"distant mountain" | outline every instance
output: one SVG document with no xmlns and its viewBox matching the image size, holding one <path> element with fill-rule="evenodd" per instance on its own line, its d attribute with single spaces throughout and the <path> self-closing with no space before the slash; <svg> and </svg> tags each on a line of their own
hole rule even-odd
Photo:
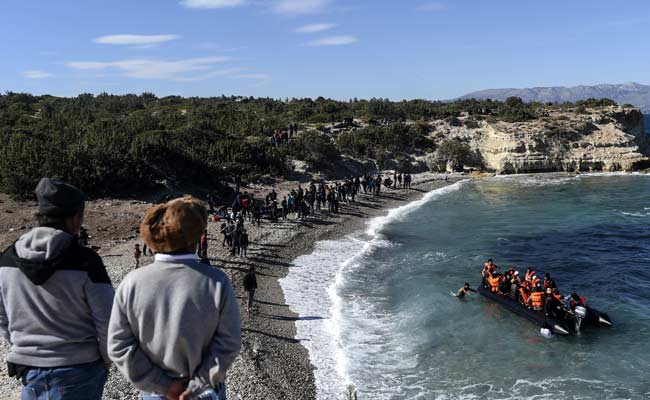
<svg viewBox="0 0 650 400">
<path fill-rule="evenodd" d="M 558 102 L 584 100 L 590 98 L 608 98 L 613 100 L 620 104 L 624 104 L 629 103 L 639 108 L 645 113 L 650 113 L 650 86 L 636 83 L 626 83 L 624 84 L 604 84 L 592 86 L 558 87 L 539 87 L 519 89 L 510 88 L 504 89 L 491 89 L 480 91 L 470 93 L 459 98 L 462 99 L 470 99 L 468 98 L 503 100 L 512 96 L 520 97 L 525 101 L 550 102 Z"/>
</svg>

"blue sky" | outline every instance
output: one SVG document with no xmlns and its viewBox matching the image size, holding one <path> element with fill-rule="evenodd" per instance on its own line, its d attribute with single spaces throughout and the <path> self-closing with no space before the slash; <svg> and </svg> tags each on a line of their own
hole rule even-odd
<svg viewBox="0 0 650 400">
<path fill-rule="evenodd" d="M 233 95 L 284 97 L 330 97 L 338 99 L 381 97 L 396 99 L 446 99 L 487 88 L 635 82 L 650 83 L 650 54 L 647 25 L 650 20 L 649 0 L 611 1 L 444 0 L 438 1 L 416 0 L 98 0 L 1 0 L 0 5 L 0 91 L 21 91 L 71 96 L 86 92 L 139 93 L 146 91 L 162 95 L 204 96 Z"/>
</svg>

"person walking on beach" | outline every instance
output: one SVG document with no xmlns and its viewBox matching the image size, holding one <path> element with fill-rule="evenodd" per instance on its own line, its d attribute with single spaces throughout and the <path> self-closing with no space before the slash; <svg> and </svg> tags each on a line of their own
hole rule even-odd
<svg viewBox="0 0 650 400">
<path fill-rule="evenodd" d="M 139 268 L 140 259 L 142 254 L 139 244 L 135 244 L 134 254 L 135 262 L 135 267 L 136 269 Z"/>
<path fill-rule="evenodd" d="M 247 249 L 249 242 L 249 240 L 247 232 L 245 229 L 243 229 L 239 239 L 240 243 L 240 249 L 239 254 L 240 258 L 242 256 L 247 257 Z"/>
<path fill-rule="evenodd" d="M 141 227 L 142 238 L 156 253 L 153 263 L 129 273 L 118 286 L 108 328 L 108 354 L 119 370 L 141 393 L 140 398 L 146 400 L 183 399 L 195 398 L 226 399 L 226 373 L 240 351 L 241 343 L 241 324 L 237 298 L 228 277 L 219 269 L 200 262 L 194 251 L 207 225 L 207 210 L 203 203 L 191 197 L 184 197 L 150 208 L 145 214 Z"/>
<path fill-rule="evenodd" d="M 283 220 L 286 220 L 288 209 L 288 205 L 287 196 L 284 196 L 282 202 L 281 201 L 282 212 L 282 216 Z"/>
<path fill-rule="evenodd" d="M 255 271 L 255 265 L 249 267 L 249 269 L 246 275 L 245 275 L 243 283 L 244 289 L 248 296 L 247 301 L 247 312 L 250 312 L 253 304 L 255 291 L 257 288 L 257 283 Z"/>
<path fill-rule="evenodd" d="M 37 227 L 23 235 L 0 255 L 0 334 L 10 347 L 6 357 L 8 374 L 22 382 L 22 399 L 68 399 L 101 400 L 110 364 L 107 352 L 107 332 L 114 292 L 111 282 L 101 258 L 91 249 L 80 245 L 76 237 L 83 222 L 85 195 L 77 187 L 43 177 L 35 191 L 38 202 Z"/>
<path fill-rule="evenodd" d="M 257 223 L 258 228 L 261 224 L 261 213 L 260 206 L 258 202 L 254 202 L 252 210 L 252 222 L 253 224 Z"/>
</svg>

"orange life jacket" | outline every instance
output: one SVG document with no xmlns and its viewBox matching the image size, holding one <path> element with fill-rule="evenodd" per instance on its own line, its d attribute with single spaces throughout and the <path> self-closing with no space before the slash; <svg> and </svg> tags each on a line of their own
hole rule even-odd
<svg viewBox="0 0 650 400">
<path fill-rule="evenodd" d="M 491 292 L 497 293 L 500 290 L 498 289 L 501 278 L 500 276 L 496 277 L 491 277 L 491 276 L 487 278 L 487 279 L 490 286 Z"/>
<path fill-rule="evenodd" d="M 527 291 L 524 287 L 520 287 L 519 290 L 519 292 L 523 301 L 524 304 L 526 304 L 529 296 Z"/>
<path fill-rule="evenodd" d="M 527 271 L 525 274 L 525 280 L 527 281 L 531 281 L 532 277 L 533 276 L 535 275 L 535 271 L 533 270 L 531 271 Z"/>
<path fill-rule="evenodd" d="M 531 282 L 533 287 L 536 287 L 540 282 L 541 281 L 539 277 L 536 277 L 533 281 L 532 275 L 531 277 Z"/>
<path fill-rule="evenodd" d="M 543 306 L 543 297 L 544 293 L 542 292 L 533 292 L 530 297 L 531 305 L 534 308 L 542 308 Z"/>
</svg>

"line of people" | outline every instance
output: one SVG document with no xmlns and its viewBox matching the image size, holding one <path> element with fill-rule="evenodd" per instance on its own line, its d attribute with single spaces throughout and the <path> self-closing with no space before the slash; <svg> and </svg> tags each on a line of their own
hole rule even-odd
<svg viewBox="0 0 650 400">
<path fill-rule="evenodd" d="M 277 191 L 272 188 L 261 201 L 256 200 L 254 196 L 245 191 L 242 193 L 237 191 L 231 207 L 223 206 L 217 210 L 215 206 L 215 194 L 208 195 L 208 202 L 210 206 L 210 213 L 220 215 L 228 221 L 236 219 L 239 213 L 246 219 L 259 226 L 264 215 L 268 216 L 271 222 L 277 222 L 280 218 L 285 219 L 294 214 L 298 220 L 325 208 L 331 213 L 338 213 L 341 203 L 354 203 L 360 193 L 376 195 L 380 195 L 382 187 L 394 189 L 400 187 L 411 189 L 411 174 L 405 174 L 399 174 L 395 171 L 396 178 L 395 182 L 388 177 L 384 179 L 381 175 L 369 175 L 350 177 L 328 184 L 323 180 L 310 182 L 307 188 L 303 188 L 300 184 L 280 200 Z M 394 185 L 399 181 L 399 186 Z"/>
<path fill-rule="evenodd" d="M 21 381 L 23 399 L 101 400 L 111 363 L 140 391 L 140 398 L 147 400 L 226 399 L 225 387 L 226 373 L 240 351 L 241 343 L 241 324 L 238 303 L 231 282 L 222 271 L 200 261 L 195 252 L 207 225 L 208 213 L 204 203 L 191 197 L 179 198 L 146 210 L 140 229 L 142 239 L 155 254 L 153 263 L 129 272 L 115 291 L 100 255 L 91 249 L 80 245 L 78 239 L 84 216 L 85 196 L 78 188 L 65 183 L 43 178 L 34 191 L 38 201 L 37 226 L 0 254 L 0 334 L 10 347 L 6 356 L 8 373 Z"/>
<path fill-rule="evenodd" d="M 234 221 L 230 220 L 223 222 L 220 227 L 220 232 L 223 236 L 222 246 L 227 246 L 230 250 L 232 256 L 247 257 L 247 252 L 249 241 L 248 233 L 244 226 L 245 224 L 245 220 L 242 213 L 240 211 L 236 216 Z M 206 250 L 204 257 L 207 257 L 207 245 Z"/>
<path fill-rule="evenodd" d="M 271 137 L 271 143 L 275 145 L 286 143 L 291 139 L 298 134 L 298 124 L 290 124 L 287 129 L 279 129 L 274 131 Z"/>
</svg>

